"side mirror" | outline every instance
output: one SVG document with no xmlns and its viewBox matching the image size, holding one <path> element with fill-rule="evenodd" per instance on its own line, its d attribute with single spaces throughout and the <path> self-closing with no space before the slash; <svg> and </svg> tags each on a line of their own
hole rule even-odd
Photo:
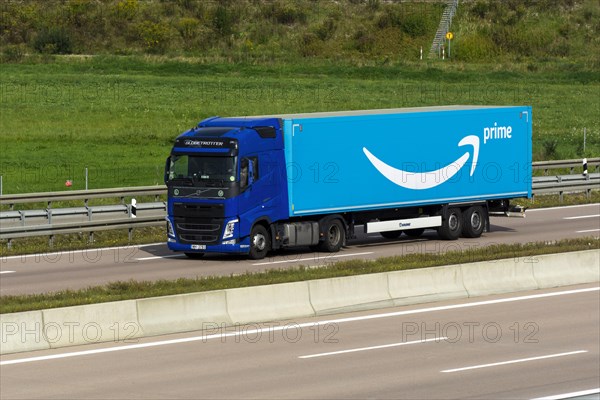
<svg viewBox="0 0 600 400">
<path fill-rule="evenodd" d="M 169 156 L 166 160 L 164 174 L 164 183 L 166 184 L 168 182 L 170 165 L 171 163 L 171 157 Z"/>
</svg>

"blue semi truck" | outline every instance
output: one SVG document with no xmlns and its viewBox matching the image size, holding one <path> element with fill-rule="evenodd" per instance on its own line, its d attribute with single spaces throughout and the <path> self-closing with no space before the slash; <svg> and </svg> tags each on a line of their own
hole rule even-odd
<svg viewBox="0 0 600 400">
<path fill-rule="evenodd" d="M 242 117 L 214 117 L 206 119 L 176 138 L 165 168 L 165 181 L 168 188 L 167 234 L 169 248 L 195 258 L 211 252 L 245 254 L 254 259 L 261 259 L 271 250 L 302 246 L 328 252 L 337 252 L 354 235 L 355 227 L 362 225 L 367 233 L 378 232 L 385 238 L 397 238 L 403 233 L 417 238 L 426 229 L 435 229 L 442 239 L 453 240 L 461 236 L 476 238 L 489 228 L 489 213 L 508 211 L 510 198 L 531 197 L 531 145 L 532 131 L 531 108 L 523 106 L 441 106 L 429 107 Z"/>
</svg>

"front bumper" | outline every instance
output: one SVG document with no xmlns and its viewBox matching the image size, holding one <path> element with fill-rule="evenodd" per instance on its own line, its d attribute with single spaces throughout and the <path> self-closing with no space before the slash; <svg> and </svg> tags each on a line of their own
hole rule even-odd
<svg viewBox="0 0 600 400">
<path fill-rule="evenodd" d="M 170 237 L 167 243 L 170 250 L 178 252 L 203 253 L 218 253 L 241 254 L 248 254 L 250 247 L 250 238 L 248 237 L 234 244 L 225 244 L 205 245 L 205 247 L 200 249 L 192 247 L 195 245 L 187 244 L 183 244 L 179 243 L 174 239 Z"/>
</svg>

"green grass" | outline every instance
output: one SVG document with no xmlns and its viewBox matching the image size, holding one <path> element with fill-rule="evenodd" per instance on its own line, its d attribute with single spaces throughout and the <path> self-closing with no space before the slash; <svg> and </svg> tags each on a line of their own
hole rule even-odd
<svg viewBox="0 0 600 400">
<path fill-rule="evenodd" d="M 469 65 L 460 63 L 426 62 L 407 62 L 390 65 L 335 63 L 329 61 L 266 65 L 236 64 L 205 64 L 201 60 L 123 57 L 60 57 L 48 63 L 0 64 L 0 173 L 3 177 L 3 193 L 17 193 L 64 190 L 67 178 L 73 181 L 72 189 L 84 189 L 84 168 L 89 168 L 90 188 L 161 184 L 165 159 L 176 136 L 206 117 L 214 115 L 226 116 L 454 104 L 533 105 L 534 159 L 582 157 L 583 127 L 587 128 L 586 157 L 600 155 L 600 123 L 597 117 L 600 106 L 600 71 L 581 69 L 563 72 L 559 67 L 533 72 L 519 65 Z M 557 141 L 554 154 L 546 154 L 551 147 L 543 144 L 549 140 Z"/>
<path fill-rule="evenodd" d="M 320 268 L 302 267 L 284 270 L 273 270 L 257 273 L 247 272 L 241 275 L 228 277 L 211 277 L 191 279 L 165 280 L 153 282 L 141 281 L 114 282 L 106 285 L 75 291 L 68 290 L 54 293 L 32 295 L 0 296 L 0 313 L 9 313 L 114 301 L 197 292 L 291 282 L 411 269 L 508 258 L 522 258 L 524 262 L 535 262 L 535 256 L 545 254 L 595 249 L 599 248 L 600 242 L 592 237 L 573 240 L 564 240 L 554 243 L 537 243 L 506 245 L 492 245 L 482 248 L 474 248 L 464 251 L 453 251 L 442 254 L 411 254 L 400 256 L 381 258 L 375 261 L 363 260 L 354 260 L 339 262 Z"/>
</svg>

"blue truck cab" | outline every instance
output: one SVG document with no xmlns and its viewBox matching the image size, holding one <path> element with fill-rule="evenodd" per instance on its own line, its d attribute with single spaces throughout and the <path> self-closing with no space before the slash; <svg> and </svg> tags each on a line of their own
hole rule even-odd
<svg viewBox="0 0 600 400">
<path fill-rule="evenodd" d="M 363 226 L 366 233 L 378 232 L 385 238 L 394 239 L 403 234 L 416 238 L 428 229 L 434 229 L 442 239 L 453 240 L 461 236 L 476 238 L 489 229 L 489 214 L 509 212 L 511 198 L 531 197 L 531 108 L 524 106 L 442 106 L 428 107 L 223 118 L 209 117 L 176 138 L 165 168 L 165 181 L 168 191 L 167 240 L 169 249 L 197 258 L 207 253 L 245 254 L 254 259 L 263 258 L 271 250 L 305 246 L 328 252 L 338 251 L 354 233 L 355 226 Z"/>
<path fill-rule="evenodd" d="M 165 178 L 168 189 L 168 245 L 171 250 L 184 252 L 191 257 L 199 257 L 203 252 L 250 253 L 251 230 L 255 228 L 253 249 L 259 249 L 255 256 L 260 256 L 263 250 L 269 247 L 269 226 L 275 221 L 286 219 L 288 202 L 285 172 L 284 145 L 280 120 L 276 118 L 208 118 L 178 137 L 167 161 Z"/>
</svg>

